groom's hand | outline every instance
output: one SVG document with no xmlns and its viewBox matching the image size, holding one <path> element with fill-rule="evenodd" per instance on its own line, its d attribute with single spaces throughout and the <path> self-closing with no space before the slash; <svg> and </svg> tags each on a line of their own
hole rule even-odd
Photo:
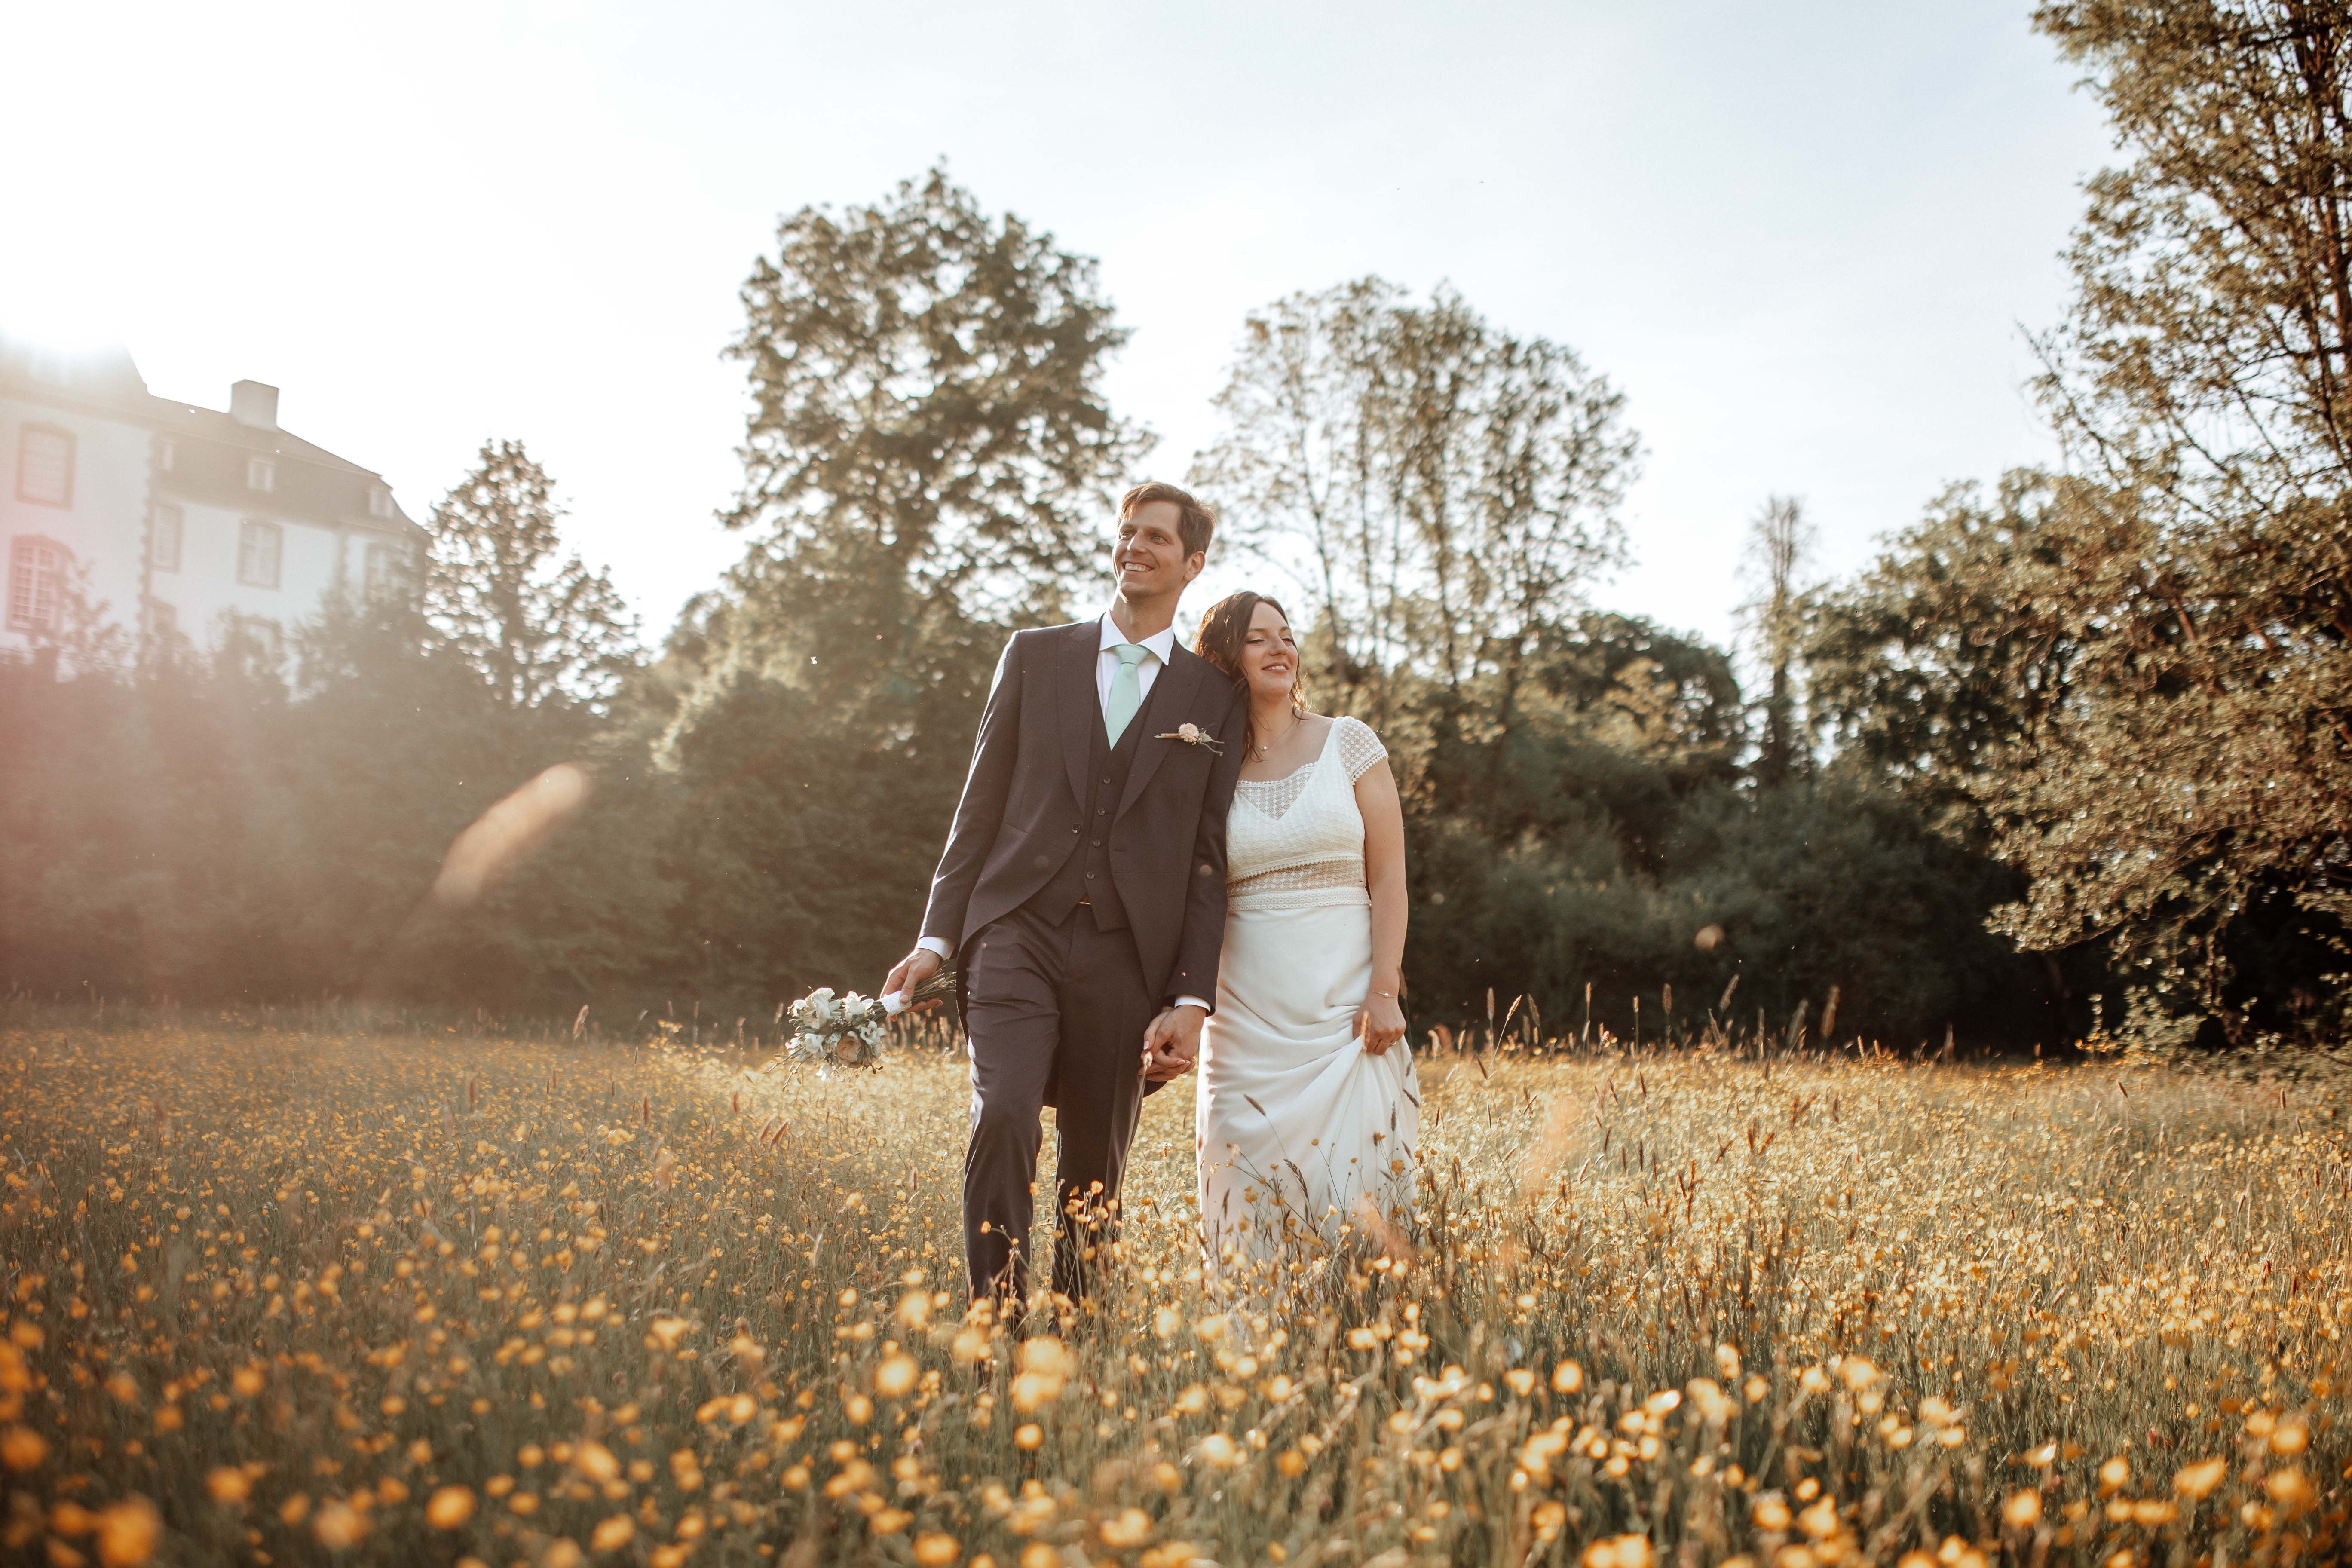
<svg viewBox="0 0 2352 1568">
<path fill-rule="evenodd" d="M 1200 1034 L 1206 1014 L 1202 1008 L 1188 1004 L 1164 1009 L 1153 1018 L 1144 1032 L 1143 1067 L 1145 1079 L 1154 1082 L 1169 1081 L 1192 1070 L 1198 1054 Z"/>
<path fill-rule="evenodd" d="M 941 966 L 941 960 L 929 949 L 919 947 L 912 951 L 891 970 L 878 994 L 908 992 L 938 973 Z"/>
</svg>

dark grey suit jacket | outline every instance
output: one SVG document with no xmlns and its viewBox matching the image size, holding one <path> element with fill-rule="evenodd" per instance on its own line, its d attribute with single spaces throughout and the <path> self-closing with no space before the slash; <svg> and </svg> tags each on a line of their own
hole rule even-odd
<svg viewBox="0 0 2352 1568">
<path fill-rule="evenodd" d="M 1015 633 L 1002 656 L 982 719 L 970 773 L 931 889 L 921 931 L 960 952 L 969 939 L 1039 892 L 1081 842 L 1091 728 L 1102 725 L 1096 671 L 1101 644 L 1099 619 Z M 1134 722 L 1146 725 L 1110 829 L 1108 862 L 1155 998 L 1164 1003 L 1181 994 L 1213 1002 L 1226 909 L 1226 821 L 1242 759 L 1242 700 L 1230 678 L 1179 646 Z M 1223 752 L 1159 738 L 1188 721 L 1219 742 Z"/>
</svg>

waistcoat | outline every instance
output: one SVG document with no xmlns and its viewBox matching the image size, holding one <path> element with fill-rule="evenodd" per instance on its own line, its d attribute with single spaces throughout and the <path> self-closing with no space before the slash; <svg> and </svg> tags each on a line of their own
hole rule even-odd
<svg viewBox="0 0 2352 1568">
<path fill-rule="evenodd" d="M 1087 779 L 1088 789 L 1073 839 L 1074 850 L 1046 885 L 1028 900 L 1029 906 L 1057 924 L 1084 899 L 1088 900 L 1098 931 L 1124 930 L 1129 923 L 1112 879 L 1108 858 L 1110 831 L 1139 747 L 1150 727 L 1151 697 L 1158 694 L 1169 673 L 1164 668 L 1115 747 L 1108 744 L 1098 706 L 1089 727 L 1090 739 Z M 1086 699 L 1095 706 L 1091 682 Z"/>
</svg>

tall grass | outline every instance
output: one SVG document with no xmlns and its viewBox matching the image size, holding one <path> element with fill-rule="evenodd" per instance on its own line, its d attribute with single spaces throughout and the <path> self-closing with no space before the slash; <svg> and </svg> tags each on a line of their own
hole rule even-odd
<svg viewBox="0 0 2352 1568">
<path fill-rule="evenodd" d="M 64 1017 L 20 1008 L 0 1036 L 0 1245 L 7 1272 L 0 1409 L 8 1550 L 58 1564 L 367 1560 L 488 1563 L 856 1562 L 980 1566 L 1518 1563 L 2326 1562 L 2345 1555 L 2344 1321 L 2352 1306 L 2345 1097 L 2338 1081 L 2245 1082 L 2153 1067 L 1946 1064 L 1709 1041 L 1672 1051 L 1425 1052 L 1419 1208 L 1395 1224 L 1203 1283 L 1186 1089 L 1148 1101 L 1115 1269 L 1083 1313 L 1044 1302 L 1017 1326 L 965 1314 L 957 1202 L 967 1091 L 951 1054 L 909 1048 L 872 1075 L 778 1068 L 695 1019 L 653 1045 L 499 1037 L 455 1025 L 385 1035 L 248 1019 Z"/>
</svg>

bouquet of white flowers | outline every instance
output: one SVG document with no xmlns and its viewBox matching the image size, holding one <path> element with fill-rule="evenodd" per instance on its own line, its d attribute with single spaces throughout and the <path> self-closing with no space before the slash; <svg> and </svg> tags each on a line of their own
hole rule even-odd
<svg viewBox="0 0 2352 1568">
<path fill-rule="evenodd" d="M 791 1005 L 788 1012 L 794 1031 L 785 1051 L 788 1059 L 798 1062 L 863 1067 L 876 1065 L 884 1038 L 887 1015 L 879 1003 L 855 993 L 837 995 L 830 987 L 822 988 Z"/>
<path fill-rule="evenodd" d="M 788 1015 L 794 1031 L 786 1047 L 785 1059 L 795 1062 L 868 1068 L 878 1066 L 889 1018 L 916 1004 L 953 992 L 953 977 L 941 973 L 906 994 L 896 993 L 873 1000 L 854 992 L 837 994 L 829 987 L 821 988 L 790 1005 Z"/>
</svg>

